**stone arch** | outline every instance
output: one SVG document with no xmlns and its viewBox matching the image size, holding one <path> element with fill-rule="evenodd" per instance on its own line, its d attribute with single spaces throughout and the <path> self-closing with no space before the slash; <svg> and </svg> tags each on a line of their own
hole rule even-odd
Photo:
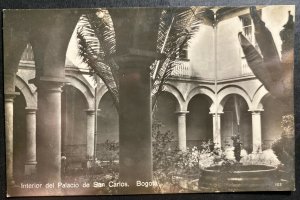
<svg viewBox="0 0 300 200">
<path fill-rule="evenodd" d="M 263 110 L 263 108 L 262 99 L 267 96 L 268 96 L 272 95 L 267 91 L 263 85 L 261 85 L 256 91 L 253 98 L 252 105 L 252 109 L 255 110 Z"/>
<path fill-rule="evenodd" d="M 203 143 L 213 139 L 213 115 L 211 115 L 211 107 L 213 106 L 215 99 L 215 94 L 211 88 L 203 86 L 198 85 L 190 90 L 187 95 L 186 105 L 188 113 L 186 116 L 186 134 L 187 146 L 191 147 L 195 146 L 200 147 Z"/>
<path fill-rule="evenodd" d="M 21 91 L 25 99 L 26 105 L 29 108 L 37 108 L 37 104 L 36 93 L 31 91 L 30 87 L 28 85 L 22 78 L 17 75 L 15 80 L 16 80 L 15 84 L 17 88 Z"/>
<path fill-rule="evenodd" d="M 180 110 L 184 109 L 184 103 L 185 101 L 183 96 L 179 90 L 174 86 L 170 84 L 165 84 L 165 86 L 163 92 L 167 92 L 169 93 L 176 98 L 178 105 L 178 109 Z M 97 102 L 98 107 L 102 98 L 108 90 L 106 86 L 103 83 L 97 90 L 97 96 L 98 94 Z"/>
<path fill-rule="evenodd" d="M 94 109 L 94 96 L 91 92 L 88 86 L 81 80 L 76 77 L 68 75 L 66 75 L 66 79 L 69 84 L 80 91 L 83 95 L 86 101 L 88 109 Z"/>
<path fill-rule="evenodd" d="M 223 111 L 224 106 L 229 95 L 233 94 L 237 94 L 241 96 L 246 102 L 249 110 L 252 110 L 252 103 L 250 98 L 247 92 L 242 88 L 238 86 L 234 85 L 229 85 L 231 86 L 227 86 L 219 90 L 218 94 L 218 98 L 217 109 L 218 113 L 222 113 Z"/>
<path fill-rule="evenodd" d="M 97 103 L 96 101 L 97 107 L 99 107 L 100 102 L 103 97 L 104 96 L 107 91 L 108 93 L 108 90 L 104 83 L 99 86 L 101 87 L 98 87 L 97 92 Z"/>
<path fill-rule="evenodd" d="M 207 96 L 208 97 L 209 97 L 211 105 L 210 111 L 212 111 L 212 108 L 215 103 L 216 98 L 215 97 L 214 91 L 209 88 L 209 87 L 202 86 L 198 86 L 194 88 L 188 93 L 185 106 L 187 110 L 187 107 L 191 99 L 195 96 L 199 94 L 203 94 Z"/>
<path fill-rule="evenodd" d="M 173 96 L 174 96 L 177 101 L 177 109 L 178 111 L 182 110 L 186 110 L 185 106 L 184 108 L 184 103 L 185 101 L 182 94 L 181 93 L 176 87 L 170 84 L 165 84 L 163 92 L 167 92 L 171 94 Z"/>
<path fill-rule="evenodd" d="M 99 135 L 97 137 L 97 142 L 103 144 L 106 140 L 113 141 L 119 141 L 119 114 L 117 108 L 116 108 L 110 93 L 109 92 L 105 86 L 101 87 L 101 85 L 98 89 L 97 98 L 98 103 L 97 106 L 99 112 L 97 112 L 97 131 Z"/>
</svg>

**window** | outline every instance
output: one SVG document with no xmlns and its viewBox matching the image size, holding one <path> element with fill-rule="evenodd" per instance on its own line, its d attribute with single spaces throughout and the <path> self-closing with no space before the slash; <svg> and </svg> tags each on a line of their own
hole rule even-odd
<svg viewBox="0 0 300 200">
<path fill-rule="evenodd" d="M 255 39 L 255 30 L 250 14 L 246 14 L 246 15 L 239 16 L 239 18 L 242 23 L 242 32 L 243 34 L 254 47 L 255 47 L 260 53 L 259 48 Z M 252 71 L 249 67 L 244 54 L 241 48 L 240 49 L 240 53 L 242 61 L 241 71 L 242 75 L 251 75 L 253 74 Z M 259 15 L 261 16 L 261 11 L 259 11 Z"/>
</svg>

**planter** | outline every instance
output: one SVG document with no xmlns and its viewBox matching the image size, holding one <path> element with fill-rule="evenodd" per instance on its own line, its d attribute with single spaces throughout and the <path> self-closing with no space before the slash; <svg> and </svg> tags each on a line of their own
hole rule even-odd
<svg viewBox="0 0 300 200">
<path fill-rule="evenodd" d="M 246 191 L 254 191 L 279 190 L 278 185 L 279 179 L 279 175 L 276 167 L 267 166 L 263 165 L 234 165 L 229 167 L 219 166 L 209 167 L 201 171 L 198 184 L 198 187 L 200 191 L 214 192 L 219 191 L 223 192 Z"/>
</svg>

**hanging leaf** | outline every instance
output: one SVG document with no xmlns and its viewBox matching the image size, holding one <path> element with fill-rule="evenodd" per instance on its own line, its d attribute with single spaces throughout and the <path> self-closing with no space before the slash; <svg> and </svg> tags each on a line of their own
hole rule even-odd
<svg viewBox="0 0 300 200">
<path fill-rule="evenodd" d="M 158 33 L 157 46 L 158 59 L 150 66 L 151 72 L 151 76 L 153 79 L 152 92 L 153 102 L 155 106 L 156 100 L 163 89 L 163 86 L 168 78 L 171 74 L 175 66 L 175 61 L 179 54 L 179 52 L 188 41 L 198 30 L 200 25 L 203 21 L 203 17 L 207 14 L 207 10 L 202 7 L 190 7 L 186 8 L 176 8 L 163 10 L 161 15 Z"/>
<path fill-rule="evenodd" d="M 103 57 L 100 56 L 102 56 L 101 51 L 97 52 L 97 48 L 95 48 L 95 40 L 93 39 L 86 39 L 86 38 L 82 29 L 78 29 L 77 34 L 79 50 L 79 54 L 85 64 L 86 63 L 89 67 L 90 69 L 93 74 L 97 74 L 103 81 L 107 88 L 112 98 L 117 109 L 118 111 L 119 101 L 118 88 L 112 72 L 110 67 L 103 62 Z M 113 62 L 109 61 L 112 66 Z"/>
<path fill-rule="evenodd" d="M 89 13 L 81 17 L 79 24 L 78 35 L 79 46 L 80 55 L 85 63 L 90 67 L 91 73 L 95 73 L 103 80 L 112 96 L 117 107 L 118 107 L 119 98 L 118 94 L 119 88 L 119 81 L 118 79 L 119 67 L 115 61 L 114 56 L 116 52 L 116 40 L 113 22 L 109 13 L 106 9 L 99 9 L 94 12 Z M 155 98 L 153 102 L 156 103 L 156 99 L 164 88 L 164 84 L 171 74 L 176 65 L 175 62 L 183 46 L 197 31 L 203 20 L 203 16 L 207 15 L 207 10 L 203 7 L 189 7 L 187 8 L 178 8 L 166 9 L 162 11 L 159 25 L 157 41 L 157 49 L 158 57 L 150 67 L 151 71 L 151 77 L 153 78 L 151 95 Z"/>
</svg>

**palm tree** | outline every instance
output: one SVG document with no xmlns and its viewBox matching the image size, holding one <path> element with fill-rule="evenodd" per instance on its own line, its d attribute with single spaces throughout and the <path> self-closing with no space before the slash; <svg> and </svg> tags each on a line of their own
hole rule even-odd
<svg viewBox="0 0 300 200">
<path fill-rule="evenodd" d="M 100 77 L 106 86 L 112 98 L 117 110 L 118 110 L 119 103 L 118 74 L 119 67 L 116 63 L 113 58 L 116 52 L 116 44 L 115 33 L 112 20 L 107 10 L 105 9 L 100 9 L 95 12 L 92 12 L 81 16 L 78 26 L 77 34 L 79 50 L 79 54 L 83 61 L 83 62 L 87 64 L 90 70 L 91 75 L 95 74 Z"/>
<path fill-rule="evenodd" d="M 79 47 L 79 54 L 82 59 L 89 67 L 91 74 L 95 74 L 99 76 L 106 86 L 118 111 L 119 103 L 119 86 L 118 79 L 119 67 L 114 60 L 114 57 L 116 53 L 116 40 L 113 22 L 107 9 L 98 9 L 82 16 L 80 18 L 77 31 L 77 35 Z M 189 7 L 187 8 L 174 8 L 162 9 L 158 33 L 156 49 L 158 55 L 156 59 L 150 67 L 151 71 L 152 85 L 151 93 L 153 101 L 153 109 L 158 97 L 163 90 L 165 82 L 170 75 L 175 66 L 175 62 L 178 54 L 182 47 L 195 33 L 198 29 L 201 23 L 203 18 L 208 12 L 204 7 Z"/>
</svg>

